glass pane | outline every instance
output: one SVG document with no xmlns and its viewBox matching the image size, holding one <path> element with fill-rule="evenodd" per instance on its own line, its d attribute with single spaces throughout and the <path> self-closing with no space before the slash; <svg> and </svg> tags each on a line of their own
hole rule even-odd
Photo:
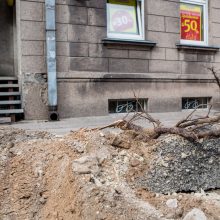
<svg viewBox="0 0 220 220">
<path fill-rule="evenodd" d="M 204 35 L 203 12 L 203 6 L 194 4 L 189 4 L 181 3 L 180 8 L 181 28 L 181 39 L 184 40 L 200 41 L 204 41 Z"/>
<path fill-rule="evenodd" d="M 136 0 L 109 0 L 107 6 L 107 13 L 108 27 L 108 31 L 109 33 L 128 34 L 138 35 L 139 34 L 138 25 L 137 13 Z"/>
</svg>

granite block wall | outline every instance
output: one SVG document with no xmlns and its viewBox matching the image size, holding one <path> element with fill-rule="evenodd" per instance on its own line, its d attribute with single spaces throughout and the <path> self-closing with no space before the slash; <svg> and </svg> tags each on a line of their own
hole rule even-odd
<svg viewBox="0 0 220 220">
<path fill-rule="evenodd" d="M 181 111 L 181 98 L 186 95 L 185 88 L 188 96 L 206 96 L 211 96 L 214 100 L 218 100 L 217 89 L 212 76 L 207 68 L 213 66 L 218 70 L 220 66 L 220 52 L 208 50 L 180 50 L 175 45 L 180 42 L 180 35 L 179 0 L 145 0 L 144 18 L 145 26 L 145 40 L 149 40 L 157 43 L 154 48 L 136 46 L 132 45 L 103 45 L 102 40 L 107 37 L 106 24 L 106 0 L 56 0 L 57 48 L 58 94 L 60 116 L 65 117 L 109 114 L 106 105 L 111 97 L 118 99 L 132 98 L 131 89 L 141 89 L 141 98 L 149 99 L 149 111 Z M 16 2 L 20 5 L 20 15 L 21 67 L 22 79 L 24 87 L 23 100 L 26 111 L 26 118 L 47 118 L 46 81 L 43 77 L 46 73 L 45 29 L 44 0 L 21 0 Z M 209 24 L 208 28 L 209 38 L 209 45 L 220 46 L 220 4 L 218 0 L 209 0 Z M 35 96 L 29 93 L 27 88 L 32 88 L 36 85 Z M 30 107 L 32 101 L 39 104 L 33 108 L 41 109 L 33 111 Z M 161 95 L 165 91 L 169 92 L 161 100 Z M 100 91 L 98 87 L 104 88 L 107 92 Z M 82 97 L 82 89 L 86 95 Z M 175 93 L 175 98 L 171 95 Z"/>
</svg>

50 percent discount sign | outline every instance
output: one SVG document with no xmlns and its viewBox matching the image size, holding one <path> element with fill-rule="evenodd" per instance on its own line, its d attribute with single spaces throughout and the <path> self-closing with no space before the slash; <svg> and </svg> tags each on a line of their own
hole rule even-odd
<svg viewBox="0 0 220 220">
<path fill-rule="evenodd" d="M 188 40 L 200 41 L 202 40 L 201 25 L 201 21 L 202 7 L 198 6 L 194 6 L 194 7 L 183 4 L 181 7 L 180 14 L 181 12 L 181 39 Z"/>
</svg>

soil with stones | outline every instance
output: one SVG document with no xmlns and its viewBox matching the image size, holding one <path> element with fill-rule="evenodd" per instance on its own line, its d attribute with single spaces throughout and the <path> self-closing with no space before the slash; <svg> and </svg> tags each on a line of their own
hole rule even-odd
<svg viewBox="0 0 220 220">
<path fill-rule="evenodd" d="M 44 132 L 29 132 L 4 126 L 0 128 L 0 220 L 6 220 L 43 219 L 60 220 L 99 220 L 104 219 L 108 220 L 185 219 L 197 219 L 220 220 L 220 194 L 219 190 L 207 191 L 202 191 L 206 188 L 213 189 L 219 187 L 219 145 L 218 139 L 201 143 L 201 146 L 196 146 L 175 135 L 164 136 L 159 139 L 146 142 L 142 141 L 131 131 L 122 132 L 116 129 L 97 131 L 80 130 L 63 137 L 56 137 Z M 197 150 L 200 151 L 198 160 L 193 161 L 196 154 Z M 172 176 L 176 182 L 170 183 Z M 178 192 L 186 190 L 191 193 Z M 181 183 L 176 183 L 179 177 Z M 215 173 L 215 177 L 210 176 Z M 207 155 L 203 154 L 208 151 Z"/>
</svg>

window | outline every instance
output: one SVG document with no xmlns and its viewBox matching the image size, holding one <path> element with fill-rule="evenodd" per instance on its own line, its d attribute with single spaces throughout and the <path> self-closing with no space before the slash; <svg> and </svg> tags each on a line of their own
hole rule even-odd
<svg viewBox="0 0 220 220">
<path fill-rule="evenodd" d="M 208 16 L 207 1 L 209 0 L 181 0 L 180 7 L 180 20 L 181 24 L 180 26 L 181 40 L 181 44 L 203 45 L 207 45 L 208 43 Z"/>
<path fill-rule="evenodd" d="M 209 103 L 211 99 L 210 97 L 200 97 L 192 98 L 194 97 L 190 97 L 188 98 L 182 98 L 182 109 L 205 109 L 207 108 Z"/>
<path fill-rule="evenodd" d="M 119 113 L 136 112 L 142 112 L 142 111 L 147 109 L 147 99 L 139 99 L 138 101 L 135 99 L 125 99 L 121 100 L 109 100 L 109 113 Z"/>
<path fill-rule="evenodd" d="M 130 39 L 143 40 L 144 38 L 144 24 L 143 13 L 144 15 L 143 8 L 144 0 L 107 0 L 107 34 L 108 38 Z"/>
</svg>

